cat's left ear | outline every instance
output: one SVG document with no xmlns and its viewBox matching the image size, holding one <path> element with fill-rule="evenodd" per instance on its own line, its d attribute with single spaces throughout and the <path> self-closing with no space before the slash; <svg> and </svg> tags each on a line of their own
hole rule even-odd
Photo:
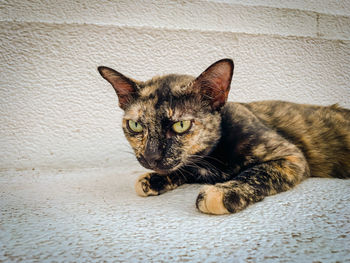
<svg viewBox="0 0 350 263">
<path fill-rule="evenodd" d="M 193 84 L 193 87 L 195 91 L 200 93 L 203 97 L 205 99 L 209 100 L 211 105 L 214 110 L 218 110 L 226 103 L 228 95 L 233 74 L 234 64 L 231 59 L 223 59 L 216 62 L 209 67 L 198 77 L 196 79 Z"/>
</svg>

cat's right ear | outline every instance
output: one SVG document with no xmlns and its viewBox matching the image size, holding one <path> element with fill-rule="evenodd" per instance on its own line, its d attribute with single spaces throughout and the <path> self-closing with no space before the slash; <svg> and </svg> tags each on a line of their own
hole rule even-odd
<svg viewBox="0 0 350 263">
<path fill-rule="evenodd" d="M 110 68 L 102 66 L 101 65 L 98 69 L 98 70 L 102 77 L 108 81 L 113 87 L 117 94 L 119 101 L 119 106 L 124 110 L 125 110 L 127 106 L 133 99 L 136 94 L 136 84 L 134 81 L 120 73 Z"/>
</svg>

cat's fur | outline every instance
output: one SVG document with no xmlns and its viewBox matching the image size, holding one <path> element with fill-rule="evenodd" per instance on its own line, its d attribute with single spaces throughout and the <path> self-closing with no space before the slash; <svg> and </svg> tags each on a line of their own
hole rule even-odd
<svg viewBox="0 0 350 263">
<path fill-rule="evenodd" d="M 199 194 L 195 205 L 202 213 L 221 214 L 237 212 L 267 196 L 288 190 L 309 176 L 350 178 L 350 111 L 335 105 L 328 107 L 297 104 L 279 101 L 267 101 L 248 103 L 240 103 L 226 102 L 233 73 L 233 62 L 229 59 L 223 59 L 213 64 L 197 78 L 184 75 L 168 75 L 154 78 L 145 82 L 135 81 L 107 67 L 99 67 L 99 71 L 104 78 L 112 84 L 119 98 L 119 105 L 125 112 L 123 123 L 124 132 L 141 164 L 145 167 L 156 171 L 140 176 L 135 185 L 136 191 L 140 196 L 158 195 L 185 183 L 206 183 Z M 183 134 L 177 134 L 172 128 L 172 124 L 182 120 L 191 120 L 191 128 Z M 129 119 L 143 126 L 143 132 L 136 133 L 128 128 Z"/>
</svg>

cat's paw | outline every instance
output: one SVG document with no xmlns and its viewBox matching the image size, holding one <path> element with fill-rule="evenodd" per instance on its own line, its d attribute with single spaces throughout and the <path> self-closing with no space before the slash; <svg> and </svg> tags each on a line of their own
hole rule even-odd
<svg viewBox="0 0 350 263">
<path fill-rule="evenodd" d="M 208 185 L 203 187 L 200 192 L 197 198 L 196 205 L 199 210 L 204 213 L 213 214 L 220 214 L 235 213 L 241 211 L 249 205 L 262 200 L 265 197 L 262 195 L 257 195 L 258 191 L 253 186 L 236 181 L 230 181 L 223 183 L 219 183 L 215 185 Z"/>
<path fill-rule="evenodd" d="M 226 214 L 230 213 L 226 208 L 224 204 L 224 197 L 225 193 L 223 188 L 217 187 L 213 185 L 205 185 L 201 190 L 197 198 L 196 203 L 197 208 L 203 213 L 220 215 L 222 214 Z"/>
<path fill-rule="evenodd" d="M 153 196 L 161 194 L 164 190 L 168 182 L 165 176 L 160 175 L 156 173 L 148 173 L 141 175 L 136 181 L 135 185 L 135 189 L 136 193 L 140 196 L 146 197 L 147 196 Z"/>
</svg>

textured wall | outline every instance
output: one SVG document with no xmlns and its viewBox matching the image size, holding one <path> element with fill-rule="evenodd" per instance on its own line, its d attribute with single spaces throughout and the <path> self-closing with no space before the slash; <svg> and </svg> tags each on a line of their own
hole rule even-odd
<svg viewBox="0 0 350 263">
<path fill-rule="evenodd" d="M 296 0 L 293 5 L 285 1 L 162 1 L 141 3 L 137 1 L 14 1 L 0 2 L 0 43 L 1 47 L 0 96 L 1 123 L 0 138 L 0 169 L 11 169 L 52 168 L 59 169 L 117 165 L 122 162 L 137 166 L 120 128 L 122 112 L 117 106 L 117 99 L 113 89 L 97 74 L 96 67 L 100 65 L 109 66 L 137 79 L 145 80 L 156 74 L 175 73 L 198 74 L 214 61 L 224 57 L 232 57 L 236 64 L 230 100 L 245 101 L 268 99 L 280 99 L 303 103 L 328 104 L 339 102 L 343 106 L 350 107 L 350 1 L 310 1 L 306 4 Z"/>
</svg>

